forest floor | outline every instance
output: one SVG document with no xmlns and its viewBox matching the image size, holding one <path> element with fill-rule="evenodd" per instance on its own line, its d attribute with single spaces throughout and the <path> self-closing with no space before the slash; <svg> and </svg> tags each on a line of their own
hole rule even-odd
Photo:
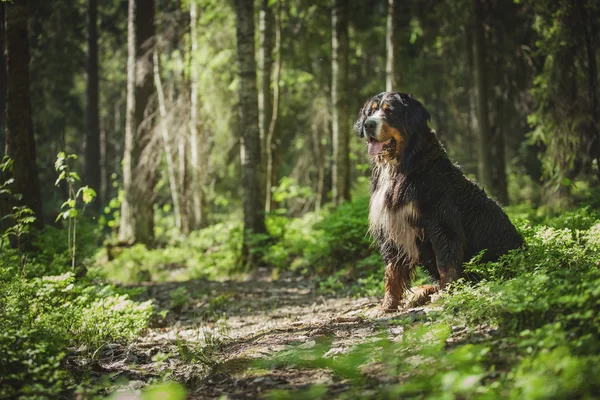
<svg viewBox="0 0 600 400">
<path fill-rule="evenodd" d="M 310 390 L 311 386 L 317 384 L 326 391 L 327 397 L 334 397 L 347 391 L 351 382 L 333 375 L 329 369 L 293 365 L 260 364 L 260 360 L 266 360 L 288 349 L 311 349 L 326 341 L 329 348 L 322 358 L 333 358 L 346 353 L 355 345 L 387 337 L 391 340 L 400 340 L 404 328 L 397 321 L 420 320 L 432 306 L 406 309 L 395 313 L 381 313 L 376 298 L 325 297 L 318 294 L 316 282 L 310 279 L 288 276 L 275 280 L 264 270 L 239 281 L 224 281 L 194 280 L 183 282 L 149 283 L 141 284 L 146 290 L 142 297 L 152 299 L 160 312 L 144 335 L 130 345 L 108 344 L 103 347 L 91 368 L 93 381 L 104 382 L 110 392 L 131 393 L 163 379 L 180 381 L 186 387 L 189 399 L 230 398 L 234 399 L 259 398 L 280 391 Z M 360 371 L 370 377 L 364 391 L 387 382 L 390 377 L 374 366 L 372 371 Z M 75 352 L 69 357 L 73 367 L 86 363 Z M 453 333 L 449 341 L 465 335 L 465 328 L 452 327 Z M 175 293 L 188 293 L 179 302 Z"/>
</svg>

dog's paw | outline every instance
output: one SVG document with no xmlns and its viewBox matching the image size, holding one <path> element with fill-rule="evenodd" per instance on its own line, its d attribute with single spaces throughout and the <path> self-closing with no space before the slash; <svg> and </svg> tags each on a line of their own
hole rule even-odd
<svg viewBox="0 0 600 400">
<path fill-rule="evenodd" d="M 380 305 L 377 306 L 364 311 L 364 316 L 369 319 L 374 320 L 380 319 L 381 318 L 385 318 L 392 313 L 400 311 L 397 309 L 399 308 L 393 309 L 388 309 L 384 308 Z"/>
<path fill-rule="evenodd" d="M 386 294 L 382 303 L 380 307 L 381 310 L 386 313 L 397 312 L 399 307 L 400 303 L 399 301 L 393 298 L 388 294 L 386 292 Z"/>
<path fill-rule="evenodd" d="M 436 293 L 440 290 L 440 286 L 430 285 L 422 285 L 414 290 L 408 299 L 407 303 L 409 308 L 419 307 L 431 302 L 431 296 Z"/>
<path fill-rule="evenodd" d="M 371 320 L 375 320 L 382 317 L 386 314 L 384 310 L 379 306 L 377 306 L 364 311 L 364 315 L 366 318 Z"/>
</svg>

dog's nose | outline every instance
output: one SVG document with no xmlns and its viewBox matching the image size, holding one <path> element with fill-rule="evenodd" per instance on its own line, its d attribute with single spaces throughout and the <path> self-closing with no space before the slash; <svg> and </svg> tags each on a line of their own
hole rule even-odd
<svg viewBox="0 0 600 400">
<path fill-rule="evenodd" d="M 376 133 L 375 132 L 377 125 L 376 121 L 372 120 L 367 120 L 365 123 L 364 128 L 365 126 L 365 132 L 367 136 L 372 136 Z"/>
</svg>

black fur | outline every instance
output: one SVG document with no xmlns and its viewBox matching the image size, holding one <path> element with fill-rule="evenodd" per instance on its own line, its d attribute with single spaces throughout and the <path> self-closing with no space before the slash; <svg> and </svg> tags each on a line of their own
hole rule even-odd
<svg viewBox="0 0 600 400">
<path fill-rule="evenodd" d="M 435 133 L 428 125 L 430 115 L 423 105 L 410 94 L 384 92 L 370 99 L 361 110 L 355 129 L 361 138 L 367 140 L 363 129 L 366 118 L 375 112 L 371 106 L 373 102 L 389 104 L 384 121 L 400 132 L 405 145 L 402 152 L 388 161 L 373 157 L 372 165 L 371 193 L 375 192 L 379 184 L 381 167 L 385 162 L 391 177 L 384 204 L 388 211 L 397 212 L 405 205 L 412 203 L 418 209 L 418 217 L 408 221 L 418 233 L 415 237 L 419 255 L 417 263 L 422 264 L 435 277 L 441 280 L 441 287 L 463 275 L 462 264 L 485 249 L 482 261 L 491 261 L 513 249 L 520 248 L 523 244 L 522 238 L 498 204 L 487 196 L 483 190 L 465 176 L 459 167 L 451 162 Z M 386 271 L 386 298 L 389 286 L 395 284 L 387 279 L 404 280 L 397 283 L 403 288 L 410 287 L 405 269 L 413 270 L 415 266 L 404 256 L 402 246 L 386 241 L 386 232 L 372 232 L 379 243 L 381 252 L 388 266 Z M 400 299 L 392 299 L 388 305 L 395 307 Z M 401 297 L 402 293 L 397 293 L 392 297 Z"/>
</svg>

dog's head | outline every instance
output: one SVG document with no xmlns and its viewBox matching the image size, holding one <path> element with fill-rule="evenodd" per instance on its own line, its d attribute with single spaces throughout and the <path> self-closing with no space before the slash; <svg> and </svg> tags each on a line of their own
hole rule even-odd
<svg viewBox="0 0 600 400">
<path fill-rule="evenodd" d="M 398 162 L 402 157 L 405 149 L 409 143 L 417 138 L 422 132 L 430 130 L 428 125 L 430 114 L 421 103 L 410 94 L 398 92 L 384 92 L 373 97 L 367 101 L 360 112 L 359 117 L 355 124 L 355 129 L 359 137 L 366 141 L 369 154 L 377 163 Z"/>
</svg>

